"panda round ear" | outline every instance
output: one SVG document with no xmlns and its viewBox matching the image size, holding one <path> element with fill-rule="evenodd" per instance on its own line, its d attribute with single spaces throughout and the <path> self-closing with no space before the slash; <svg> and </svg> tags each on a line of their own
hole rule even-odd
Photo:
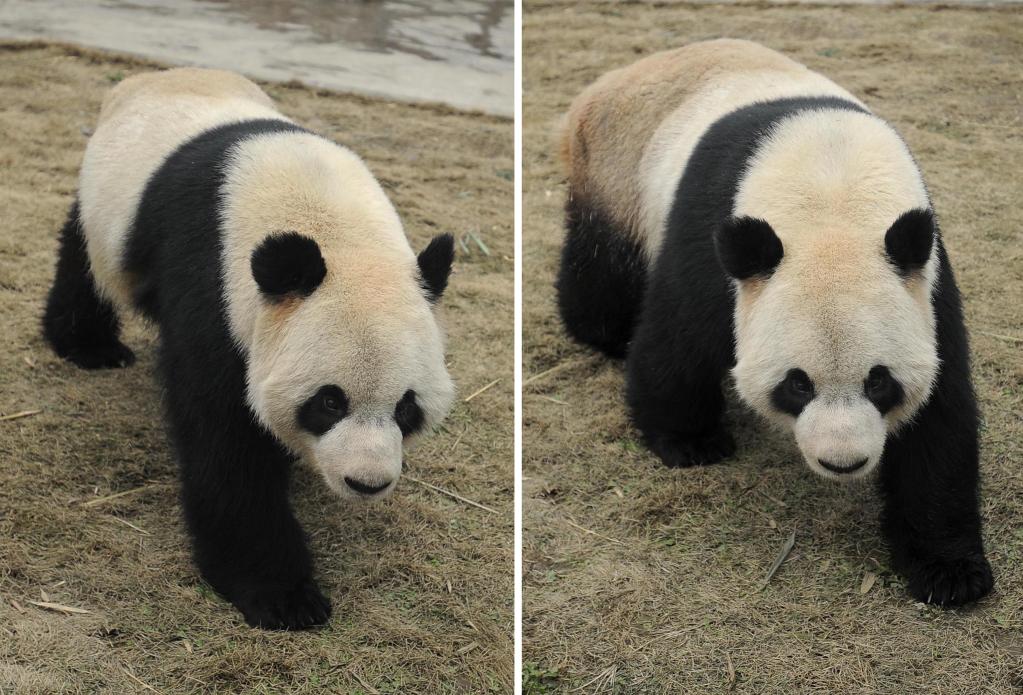
<svg viewBox="0 0 1023 695">
<path fill-rule="evenodd" d="M 443 234 L 432 239 L 428 246 L 418 255 L 417 260 L 421 284 L 431 302 L 437 301 L 442 295 L 446 288 L 454 258 L 454 237 L 450 234 Z"/>
<path fill-rule="evenodd" d="M 885 248 L 888 259 L 902 276 L 908 276 L 922 268 L 930 257 L 936 234 L 935 221 L 931 210 L 915 209 L 904 213 L 894 222 L 885 235 Z"/>
<path fill-rule="evenodd" d="M 318 244 L 312 239 L 295 232 L 282 232 L 267 236 L 251 255 L 251 272 L 261 292 L 270 299 L 279 299 L 291 293 L 308 296 L 320 285 L 326 273 L 326 268 Z"/>
<path fill-rule="evenodd" d="M 722 267 L 728 275 L 738 280 L 744 280 L 757 276 L 769 276 L 774 270 L 783 257 L 784 252 L 782 243 L 768 223 L 761 219 L 746 217 L 732 218 L 721 225 L 713 237 L 717 256 Z"/>
</svg>

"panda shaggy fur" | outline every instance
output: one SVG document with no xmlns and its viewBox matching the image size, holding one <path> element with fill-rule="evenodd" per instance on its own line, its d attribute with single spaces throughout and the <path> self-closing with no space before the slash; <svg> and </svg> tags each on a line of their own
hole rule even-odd
<svg viewBox="0 0 1023 695">
<path fill-rule="evenodd" d="M 631 417 L 650 449 L 669 467 L 710 464 L 734 454 L 735 442 L 724 425 L 723 379 L 731 372 L 740 398 L 769 420 L 791 430 L 810 469 L 836 481 L 863 478 L 875 470 L 884 499 L 883 527 L 894 561 L 916 599 L 949 606 L 976 600 L 990 592 L 994 580 L 982 546 L 978 493 L 978 419 L 959 295 L 921 175 L 902 139 L 859 100 L 830 81 L 772 50 L 743 40 L 714 40 L 659 53 L 603 76 L 575 99 L 565 121 L 561 149 L 568 171 L 567 234 L 557 283 L 559 307 L 566 329 L 575 339 L 626 361 L 626 394 Z"/>
<path fill-rule="evenodd" d="M 444 363 L 444 339 L 432 308 L 446 287 L 453 257 L 453 239 L 437 236 L 418 257 L 411 250 L 397 214 L 376 180 L 355 154 L 296 125 L 280 114 L 260 88 L 240 76 L 215 70 L 177 69 L 128 78 L 109 93 L 82 163 L 78 195 L 62 234 L 57 270 L 44 318 L 44 334 L 57 353 L 85 369 L 131 365 L 134 355 L 119 339 L 119 316 L 136 310 L 160 327 L 159 360 L 169 428 L 181 470 L 183 507 L 198 567 L 207 582 L 240 609 L 249 624 L 270 628 L 302 628 L 327 621 L 331 604 L 316 585 L 306 539 L 288 503 L 289 468 L 296 458 L 307 459 L 335 492 L 347 499 L 379 499 L 393 491 L 401 471 L 403 444 L 441 421 L 455 393 Z"/>
</svg>

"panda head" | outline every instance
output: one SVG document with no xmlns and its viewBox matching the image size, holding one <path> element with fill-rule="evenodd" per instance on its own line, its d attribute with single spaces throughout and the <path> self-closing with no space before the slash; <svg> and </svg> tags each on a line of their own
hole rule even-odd
<svg viewBox="0 0 1023 695">
<path fill-rule="evenodd" d="M 350 245 L 341 254 L 326 254 L 312 237 L 295 232 L 269 234 L 251 254 L 251 277 L 258 288 L 259 311 L 248 355 L 248 399 L 257 418 L 292 452 L 312 463 L 331 489 L 346 499 L 381 499 L 393 491 L 402 472 L 403 446 L 444 419 L 453 399 L 454 388 L 445 366 L 444 337 L 434 315 L 434 306 L 446 287 L 453 258 L 453 238 L 449 235 L 437 236 L 416 258 L 401 237 L 401 243 Z"/>
<path fill-rule="evenodd" d="M 735 285 L 736 389 L 744 401 L 772 421 L 790 428 L 809 468 L 826 478 L 847 481 L 867 476 L 880 462 L 887 437 L 911 419 L 928 398 L 938 370 L 931 288 L 936 269 L 936 227 L 930 210 L 912 209 L 890 220 L 887 229 L 866 230 L 841 223 L 807 222 L 805 217 L 782 217 L 778 233 L 766 220 L 749 217 L 732 218 L 715 233 L 717 257 Z"/>
</svg>

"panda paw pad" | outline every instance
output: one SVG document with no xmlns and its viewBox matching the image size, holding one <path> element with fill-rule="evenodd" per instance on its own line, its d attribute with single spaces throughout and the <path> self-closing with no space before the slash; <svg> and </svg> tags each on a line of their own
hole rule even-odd
<svg viewBox="0 0 1023 695">
<path fill-rule="evenodd" d="M 235 603 L 250 626 L 271 630 L 293 630 L 306 629 L 326 623 L 331 616 L 331 604 L 312 580 L 305 580 L 289 589 L 276 588 L 253 591 Z"/>
<path fill-rule="evenodd" d="M 981 553 L 950 561 L 938 560 L 919 566 L 910 576 L 909 590 L 917 600 L 944 607 L 960 606 L 977 600 L 987 595 L 993 587 L 993 577 L 990 565 Z"/>
<path fill-rule="evenodd" d="M 690 437 L 682 437 L 675 435 L 660 435 L 649 440 L 649 447 L 667 467 L 673 468 L 699 466 L 714 464 L 733 455 L 736 449 L 735 441 L 730 433 L 722 427 L 707 433 Z"/>
</svg>

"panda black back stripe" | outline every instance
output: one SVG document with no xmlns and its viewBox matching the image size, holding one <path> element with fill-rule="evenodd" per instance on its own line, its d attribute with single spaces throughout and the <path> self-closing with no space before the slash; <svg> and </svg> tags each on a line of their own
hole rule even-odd
<svg viewBox="0 0 1023 695">
<path fill-rule="evenodd" d="M 648 307 L 653 315 L 666 308 L 681 315 L 650 317 L 661 325 L 699 325 L 702 317 L 713 318 L 714 328 L 706 325 L 715 353 L 727 361 L 717 366 L 723 370 L 734 358 L 731 321 L 719 321 L 719 317 L 733 315 L 733 298 L 731 283 L 717 259 L 713 241 L 714 233 L 723 222 L 731 218 L 740 180 L 762 141 L 780 121 L 802 112 L 812 110 L 848 110 L 868 113 L 864 108 L 851 101 L 835 97 L 784 99 L 753 104 L 734 111 L 715 122 L 700 139 L 688 162 L 679 184 L 668 220 L 664 243 L 654 266 L 651 282 L 653 296 L 677 297 L 686 301 L 681 305 Z M 678 292 L 662 285 L 678 283 L 678 278 L 685 278 L 687 291 Z M 698 323 L 689 324 L 690 318 Z"/>
<path fill-rule="evenodd" d="M 135 292 L 135 304 L 148 317 L 158 321 L 163 310 L 171 307 L 161 305 L 161 296 L 165 295 L 164 304 L 184 292 L 201 293 L 210 298 L 221 296 L 223 274 L 220 262 L 221 236 L 219 225 L 219 210 L 226 158 L 231 148 L 249 138 L 269 133 L 309 132 L 285 120 L 259 119 L 226 124 L 203 132 L 171 153 L 146 184 L 126 246 L 125 270 L 140 281 Z"/>
<path fill-rule="evenodd" d="M 864 108 L 851 101 L 835 97 L 793 98 L 756 103 L 737 110 L 716 121 L 700 139 L 689 160 L 680 181 L 669 217 L 664 245 L 658 263 L 678 270 L 711 272 L 718 276 L 714 284 L 725 291 L 726 296 L 730 297 L 729 284 L 714 255 L 713 235 L 720 224 L 731 217 L 741 178 L 764 138 L 783 120 L 805 111 L 846 110 L 868 113 Z M 685 259 L 691 257 L 695 248 L 701 248 L 700 258 Z M 676 252 L 684 245 L 683 258 Z"/>
</svg>

